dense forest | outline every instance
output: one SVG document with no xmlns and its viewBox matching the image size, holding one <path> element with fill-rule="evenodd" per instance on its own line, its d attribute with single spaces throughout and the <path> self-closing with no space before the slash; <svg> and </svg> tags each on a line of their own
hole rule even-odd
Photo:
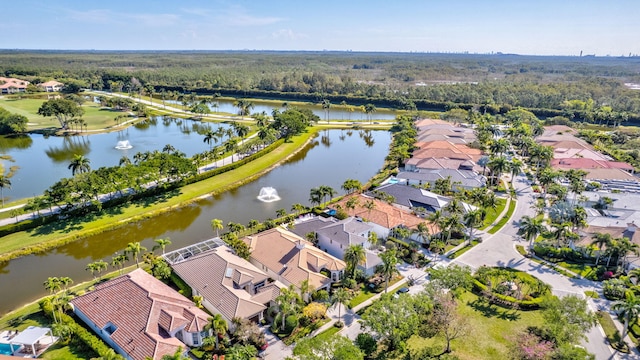
<svg viewBox="0 0 640 360">
<path fill-rule="evenodd" d="M 359 105 L 371 102 L 379 106 L 442 110 L 458 107 L 465 109 L 475 107 L 483 112 L 504 113 L 515 107 L 525 107 L 540 116 L 565 116 L 590 120 L 587 113 L 604 107 L 622 115 L 625 120 L 640 121 L 640 90 L 630 89 L 626 84 L 640 84 L 640 58 L 590 57 L 547 57 L 537 56 L 398 53 L 322 52 L 267 52 L 249 51 L 207 52 L 128 52 L 16 51 L 0 50 L 0 75 L 18 77 L 37 82 L 54 79 L 95 89 L 162 93 L 166 92 L 207 94 L 218 93 L 228 96 L 243 97 L 247 96 L 310 101 L 329 100 L 333 103 L 346 102 Z M 572 100 L 578 100 L 581 105 L 577 108 Z"/>
</svg>

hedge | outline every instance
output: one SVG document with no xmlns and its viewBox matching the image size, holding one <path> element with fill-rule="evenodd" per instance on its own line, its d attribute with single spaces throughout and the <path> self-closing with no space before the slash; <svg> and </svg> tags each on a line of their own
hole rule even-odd
<svg viewBox="0 0 640 360">
<path fill-rule="evenodd" d="M 70 326 L 74 334 L 91 349 L 101 357 L 105 357 L 106 358 L 113 355 L 110 347 L 84 327 L 80 325 L 70 316 L 66 314 L 59 314 L 59 318 L 61 322 Z M 47 317 L 52 318 L 54 309 L 48 297 L 39 302 L 40 307 Z M 125 360 L 121 355 L 116 355 L 115 359 L 120 360 Z"/>
<path fill-rule="evenodd" d="M 172 271 L 170 276 L 170 280 L 178 287 L 180 293 L 184 296 L 190 299 L 192 298 L 192 288 L 185 282 L 174 272 Z"/>
<path fill-rule="evenodd" d="M 535 298 L 531 300 L 520 300 L 512 297 L 497 293 L 491 292 L 492 298 L 488 299 L 492 302 L 499 305 L 507 305 L 505 306 L 513 305 L 517 305 L 520 309 L 529 310 L 534 310 L 539 309 L 543 301 L 542 297 Z M 488 290 L 487 286 L 478 280 L 474 278 L 473 281 L 474 290 L 486 297 L 485 295 Z"/>
</svg>

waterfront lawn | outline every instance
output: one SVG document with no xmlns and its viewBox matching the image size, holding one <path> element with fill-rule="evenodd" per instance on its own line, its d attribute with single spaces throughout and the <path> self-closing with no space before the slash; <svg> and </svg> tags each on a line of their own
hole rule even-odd
<svg viewBox="0 0 640 360">
<path fill-rule="evenodd" d="M 26 255 L 38 251 L 20 251 L 25 248 L 32 247 L 37 248 L 39 244 L 49 242 L 58 246 L 74 241 L 82 237 L 107 231 L 125 222 L 139 220 L 169 211 L 175 211 L 177 207 L 196 201 L 200 197 L 224 192 L 253 180 L 297 150 L 316 132 L 314 128 L 305 133 L 295 137 L 267 154 L 245 165 L 238 168 L 202 181 L 187 185 L 171 193 L 152 199 L 144 199 L 121 207 L 106 209 L 103 213 L 82 218 L 75 218 L 4 236 L 0 242 L 0 254 L 6 254 L 10 252 L 23 252 L 16 256 Z"/>
<path fill-rule="evenodd" d="M 539 326 L 544 323 L 540 311 L 523 311 L 503 308 L 498 306 L 489 304 L 471 292 L 464 292 L 461 297 L 458 310 L 461 315 L 468 320 L 471 331 L 467 335 L 452 342 L 453 354 L 463 360 L 481 359 L 486 360 L 494 359 L 499 360 L 511 358 L 509 346 L 513 341 L 513 337 L 530 326 Z M 422 338 L 414 335 L 408 342 L 409 349 L 421 349 L 427 347 L 434 347 L 438 354 L 445 346 L 445 341 L 440 335 L 433 338 Z"/>
<path fill-rule="evenodd" d="M 45 100 L 43 99 L 6 99 L 0 99 L 0 107 L 4 108 L 8 111 L 28 117 L 28 129 L 32 130 L 55 127 L 54 128 L 60 127 L 58 121 L 52 117 L 44 117 L 37 114 L 39 108 Z M 119 115 L 127 115 L 127 113 L 106 108 L 101 107 L 99 104 L 87 101 L 82 106 L 85 112 L 82 118 L 87 122 L 87 128 L 84 130 L 99 130 L 108 128 L 116 125 L 114 118 Z"/>
</svg>

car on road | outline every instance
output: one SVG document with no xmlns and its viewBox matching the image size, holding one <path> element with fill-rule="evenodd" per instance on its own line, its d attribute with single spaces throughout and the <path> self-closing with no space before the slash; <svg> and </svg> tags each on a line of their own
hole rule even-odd
<svg viewBox="0 0 640 360">
<path fill-rule="evenodd" d="M 403 287 L 399 289 L 398 289 L 394 295 L 392 296 L 395 298 L 397 298 L 401 295 L 399 294 L 404 294 L 409 292 L 409 288 L 407 287 Z"/>
</svg>

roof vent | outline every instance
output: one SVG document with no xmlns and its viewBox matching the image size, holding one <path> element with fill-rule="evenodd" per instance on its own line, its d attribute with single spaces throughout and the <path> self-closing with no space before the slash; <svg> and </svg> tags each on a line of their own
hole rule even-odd
<svg viewBox="0 0 640 360">
<path fill-rule="evenodd" d="M 230 278 L 232 275 L 234 270 L 232 269 L 234 268 L 227 268 L 225 273 L 225 277 Z"/>
</svg>

